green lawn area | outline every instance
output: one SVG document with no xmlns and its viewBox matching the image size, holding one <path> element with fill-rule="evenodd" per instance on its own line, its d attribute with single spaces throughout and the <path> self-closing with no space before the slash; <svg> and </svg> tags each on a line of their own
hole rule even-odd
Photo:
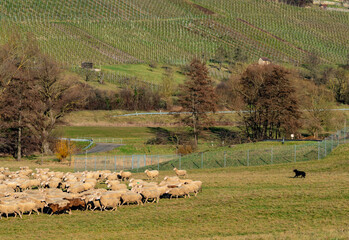
<svg viewBox="0 0 349 240">
<path fill-rule="evenodd" d="M 162 82 L 163 74 L 165 73 L 165 69 L 163 67 L 168 65 L 159 65 L 154 68 L 151 67 L 147 64 L 118 64 L 120 65 L 102 66 L 103 71 L 104 70 L 111 71 L 124 75 L 131 77 L 136 77 L 140 80 L 141 80 L 155 84 L 161 84 Z M 178 84 L 183 82 L 185 80 L 185 76 L 177 71 L 181 70 L 178 68 L 180 67 L 173 66 L 169 66 L 173 69 L 174 73 L 173 78 L 174 76 L 174 81 Z"/>
<path fill-rule="evenodd" d="M 306 162 L 254 167 L 245 167 L 196 170 L 189 170 L 189 179 L 201 180 L 203 184 L 203 191 L 196 197 L 177 199 L 161 199 L 158 204 L 146 204 L 142 206 L 121 206 L 117 212 L 83 211 L 73 211 L 72 215 L 65 214 L 52 216 L 45 214 L 26 216 L 21 219 L 12 217 L 0 219 L 0 239 L 144 239 L 349 239 L 349 190 L 348 186 L 349 176 L 349 168 L 347 157 L 349 150 L 349 143 L 339 147 L 323 160 Z M 308 176 L 304 179 L 293 179 L 293 168 L 306 171 Z M 161 179 L 167 175 L 174 175 L 173 171 L 164 171 L 159 174 Z M 13 166 L 13 162 L 6 162 L 2 161 L 0 166 Z M 138 173 L 133 176 L 139 178 L 145 178 L 144 173 Z"/>
</svg>

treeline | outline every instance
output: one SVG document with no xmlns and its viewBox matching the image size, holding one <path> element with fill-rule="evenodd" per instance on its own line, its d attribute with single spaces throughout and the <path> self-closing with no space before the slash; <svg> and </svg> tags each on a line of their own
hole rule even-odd
<svg viewBox="0 0 349 240">
<path fill-rule="evenodd" d="M 218 48 L 215 58 L 210 60 L 231 71 L 231 77 L 218 83 L 210 77 L 206 61 L 195 59 L 187 66 L 183 66 L 181 71 L 187 75 L 187 81 L 178 86 L 174 83 L 173 70 L 167 66 L 160 88 L 155 90 L 150 86 L 131 85 L 122 89 L 100 90 L 89 85 L 87 80 L 67 71 L 56 62 L 40 52 L 34 39 L 29 35 L 24 38 L 14 34 L 9 41 L 0 47 L 0 153 L 12 155 L 19 160 L 23 154 L 28 155 L 38 152 L 49 155 L 53 148 L 54 137 L 53 130 L 67 113 L 77 110 L 111 110 L 115 109 L 148 111 L 164 109 L 173 111 L 175 109 L 192 113 L 184 115 L 178 120 L 190 127 L 196 145 L 202 130 L 215 124 L 209 112 L 220 110 L 241 110 L 239 121 L 240 127 L 246 138 L 252 140 L 271 139 L 294 135 L 299 136 L 300 129 L 305 129 L 310 134 L 316 137 L 324 130 L 339 128 L 336 124 L 341 124 L 345 121 L 340 112 L 328 112 L 337 103 L 349 104 L 349 60 L 346 66 L 324 66 L 315 54 L 310 54 L 300 70 L 288 69 L 274 64 L 262 65 L 246 63 L 247 58 L 238 47 L 232 54 Z"/>
</svg>

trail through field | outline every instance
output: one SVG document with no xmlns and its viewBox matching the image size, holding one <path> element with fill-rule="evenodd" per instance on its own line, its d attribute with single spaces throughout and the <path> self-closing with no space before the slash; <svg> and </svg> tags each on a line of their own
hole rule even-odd
<svg viewBox="0 0 349 240">
<path fill-rule="evenodd" d="M 90 153 L 96 153 L 107 152 L 112 150 L 121 146 L 124 146 L 121 144 L 103 143 L 96 143 L 96 146 L 87 151 L 88 155 Z M 81 154 L 85 154 L 86 152 L 85 153 L 81 153 Z"/>
</svg>

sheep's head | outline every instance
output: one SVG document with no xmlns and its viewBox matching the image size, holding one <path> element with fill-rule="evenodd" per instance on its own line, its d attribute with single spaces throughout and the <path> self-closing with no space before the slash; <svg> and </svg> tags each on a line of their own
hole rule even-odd
<svg viewBox="0 0 349 240">
<path fill-rule="evenodd" d="M 172 169 L 175 171 L 178 169 L 176 168 Z"/>
<path fill-rule="evenodd" d="M 146 173 L 150 171 L 146 170 L 144 172 Z"/>
</svg>

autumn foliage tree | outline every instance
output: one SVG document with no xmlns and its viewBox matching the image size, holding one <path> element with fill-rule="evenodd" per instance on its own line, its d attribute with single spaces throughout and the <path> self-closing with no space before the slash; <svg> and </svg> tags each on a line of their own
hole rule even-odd
<svg viewBox="0 0 349 240">
<path fill-rule="evenodd" d="M 239 93 L 240 93 L 245 105 L 245 111 L 242 115 L 246 135 L 252 139 L 267 139 L 278 138 L 288 133 L 295 133 L 300 126 L 300 115 L 298 100 L 296 96 L 294 87 L 292 85 L 288 71 L 284 68 L 276 65 L 268 65 L 264 66 L 258 65 L 251 65 L 242 75 L 240 81 Z"/>
<path fill-rule="evenodd" d="M 76 148 L 75 144 L 69 141 L 65 140 L 60 140 L 56 142 L 55 149 L 56 154 L 57 158 L 61 161 L 65 161 L 66 160 L 68 156 L 70 156 L 75 153 Z"/>
<path fill-rule="evenodd" d="M 213 83 L 209 76 L 208 69 L 205 63 L 197 59 L 195 59 L 191 62 L 188 74 L 188 78 L 182 86 L 181 84 L 181 93 L 179 97 L 179 102 L 182 108 L 182 112 L 188 113 L 182 118 L 182 122 L 188 126 L 192 127 L 193 131 L 194 138 L 195 144 L 197 144 L 200 131 L 205 127 L 209 126 L 213 124 L 213 120 L 209 116 L 208 112 L 215 112 L 217 107 L 216 103 L 217 99 Z"/>
</svg>

